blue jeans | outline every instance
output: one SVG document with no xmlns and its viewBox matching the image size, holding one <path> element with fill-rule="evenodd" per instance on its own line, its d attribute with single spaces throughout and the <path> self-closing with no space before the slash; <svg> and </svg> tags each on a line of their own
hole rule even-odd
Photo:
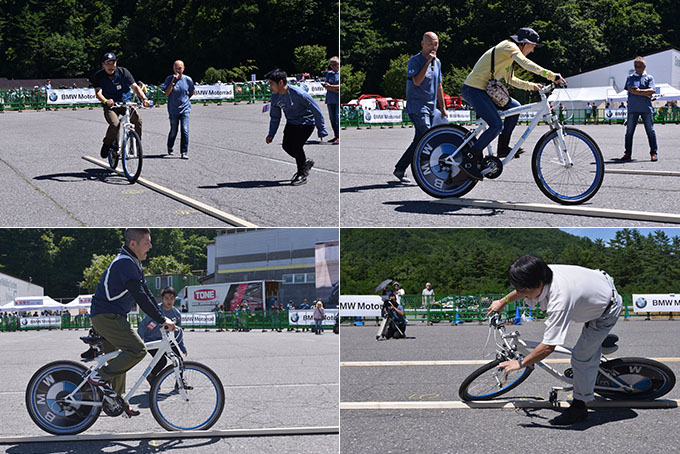
<svg viewBox="0 0 680 454">
<path fill-rule="evenodd" d="M 656 135 L 653 125 L 653 113 L 644 113 L 628 112 L 627 117 L 627 126 L 625 138 L 625 154 L 631 155 L 632 151 L 633 135 L 638 121 L 638 117 L 641 117 L 643 122 L 648 139 L 650 150 L 650 154 L 657 154 L 658 149 Z"/>
<path fill-rule="evenodd" d="M 314 319 L 316 331 L 316 333 L 321 333 L 323 329 L 322 327 L 323 321 L 323 319 Z"/>
<path fill-rule="evenodd" d="M 519 115 L 515 115 L 505 118 L 504 123 L 499 114 L 497 107 L 485 91 L 465 85 L 462 85 L 462 96 L 478 115 L 487 122 L 488 126 L 487 130 L 476 140 L 475 149 L 482 150 L 487 146 L 501 133 L 510 135 L 514 129 L 519 119 Z M 507 105 L 500 109 L 504 111 L 522 105 L 513 98 L 511 98 Z"/>
<path fill-rule="evenodd" d="M 408 114 L 410 119 L 413 124 L 415 129 L 415 133 L 413 141 L 405 151 L 395 166 L 395 170 L 403 172 L 411 165 L 416 146 L 422 137 L 431 127 L 433 120 L 433 115 L 426 113 L 420 113 L 416 114 Z"/>
<path fill-rule="evenodd" d="M 181 122 L 181 132 L 180 149 L 181 153 L 188 153 L 189 133 L 189 112 L 185 113 L 176 115 L 171 114 L 169 115 L 170 123 L 170 131 L 168 136 L 167 147 L 170 151 L 174 146 L 175 141 L 178 131 L 179 125 Z"/>
<path fill-rule="evenodd" d="M 327 104 L 328 111 L 332 128 L 334 133 L 334 138 L 339 138 L 339 104 Z"/>
</svg>

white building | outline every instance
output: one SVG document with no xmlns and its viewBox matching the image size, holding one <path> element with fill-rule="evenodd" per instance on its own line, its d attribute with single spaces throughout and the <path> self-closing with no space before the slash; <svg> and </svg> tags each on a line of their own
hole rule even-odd
<svg viewBox="0 0 680 454">
<path fill-rule="evenodd" d="M 604 86 L 612 87 L 618 92 L 622 91 L 627 77 L 634 72 L 633 62 L 636 55 L 632 55 L 630 59 L 623 62 L 590 71 L 566 78 L 569 88 L 603 87 Z M 654 77 L 656 84 L 665 83 L 669 84 L 676 89 L 680 89 L 680 50 L 673 48 L 648 55 L 643 55 L 647 65 L 646 71 Z"/>
<path fill-rule="evenodd" d="M 0 306 L 13 302 L 15 298 L 26 296 L 44 296 L 44 288 L 40 286 L 31 283 L 3 273 L 0 273 Z"/>
</svg>

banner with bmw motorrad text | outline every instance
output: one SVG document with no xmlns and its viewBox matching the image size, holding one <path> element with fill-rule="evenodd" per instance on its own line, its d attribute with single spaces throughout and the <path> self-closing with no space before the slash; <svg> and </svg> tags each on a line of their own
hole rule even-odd
<svg viewBox="0 0 680 454">
<path fill-rule="evenodd" d="M 632 297 L 634 309 L 634 312 L 680 312 L 680 295 L 672 294 L 633 294 Z"/>
<path fill-rule="evenodd" d="M 310 326 L 315 324 L 313 316 L 314 310 L 310 309 L 308 310 L 289 310 L 289 325 L 308 325 Z M 336 317 L 338 313 L 338 309 L 325 309 L 325 317 L 322 325 L 334 325 Z"/>
<path fill-rule="evenodd" d="M 64 105 L 87 104 L 99 104 L 100 102 L 95 95 L 95 90 L 92 88 L 79 88 L 75 89 L 59 89 L 47 90 L 47 105 Z"/>
<path fill-rule="evenodd" d="M 41 316 L 37 317 L 20 317 L 20 325 L 21 329 L 32 329 L 54 327 L 60 328 L 62 320 L 60 316 Z"/>
<path fill-rule="evenodd" d="M 401 123 L 402 121 L 402 110 L 367 110 L 369 109 L 363 111 L 363 115 L 364 123 L 370 124 Z"/>
<path fill-rule="evenodd" d="M 191 99 L 194 100 L 203 100 L 226 99 L 234 99 L 234 86 L 231 84 L 215 84 L 213 85 L 195 85 L 195 89 L 194 94 Z"/>
<path fill-rule="evenodd" d="M 311 82 L 303 81 L 299 83 L 299 87 L 304 90 L 312 96 L 325 96 L 327 91 L 323 86 L 323 84 L 319 82 Z"/>
<path fill-rule="evenodd" d="M 381 317 L 381 309 L 383 305 L 383 301 L 381 297 L 377 295 L 341 295 L 339 298 L 339 309 L 341 317 Z"/>
<path fill-rule="evenodd" d="M 216 326 L 216 315 L 213 311 L 212 313 L 181 313 L 182 323 L 182 327 L 207 326 Z"/>
</svg>

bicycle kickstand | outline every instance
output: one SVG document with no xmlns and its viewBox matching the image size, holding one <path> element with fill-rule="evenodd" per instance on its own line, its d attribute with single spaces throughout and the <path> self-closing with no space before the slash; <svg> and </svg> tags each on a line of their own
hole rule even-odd
<svg viewBox="0 0 680 454">
<path fill-rule="evenodd" d="M 573 386 L 564 387 L 554 386 L 553 386 L 551 392 L 550 390 L 549 399 L 550 403 L 555 407 L 558 402 L 558 392 L 561 391 L 571 391 L 573 390 Z"/>
</svg>

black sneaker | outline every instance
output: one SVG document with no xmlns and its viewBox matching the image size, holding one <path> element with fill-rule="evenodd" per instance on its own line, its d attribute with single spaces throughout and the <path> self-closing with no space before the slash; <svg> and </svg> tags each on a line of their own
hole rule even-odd
<svg viewBox="0 0 680 454">
<path fill-rule="evenodd" d="M 624 153 L 624 155 L 620 158 L 616 158 L 612 159 L 615 161 L 622 162 L 628 162 L 632 161 L 632 157 L 630 154 Z"/>
<path fill-rule="evenodd" d="M 296 173 L 291 181 L 291 185 L 296 186 L 302 185 L 306 183 L 307 181 L 307 177 L 304 172 L 300 172 Z"/>
<path fill-rule="evenodd" d="M 100 157 L 104 159 L 106 159 L 108 156 L 110 147 L 112 146 L 104 144 L 103 144 L 100 150 Z"/>
<path fill-rule="evenodd" d="M 304 175 L 307 176 L 309 175 L 310 171 L 314 165 L 314 161 L 310 159 L 307 159 L 304 166 Z"/>
<path fill-rule="evenodd" d="M 174 154 L 173 153 L 173 149 L 172 148 L 168 148 L 167 150 L 167 154 L 170 155 Z"/>
<path fill-rule="evenodd" d="M 584 421 L 588 415 L 588 411 L 586 405 L 576 406 L 572 403 L 572 405 L 566 410 L 563 413 L 549 421 L 551 425 L 569 425 Z"/>
<path fill-rule="evenodd" d="M 406 184 L 410 183 L 410 181 L 408 177 L 406 177 L 406 172 L 395 169 L 393 173 L 394 176 L 402 183 Z"/>
<path fill-rule="evenodd" d="M 187 160 L 189 159 L 188 156 L 187 152 L 182 152 L 180 158 L 181 156 L 181 159 Z"/>
</svg>

